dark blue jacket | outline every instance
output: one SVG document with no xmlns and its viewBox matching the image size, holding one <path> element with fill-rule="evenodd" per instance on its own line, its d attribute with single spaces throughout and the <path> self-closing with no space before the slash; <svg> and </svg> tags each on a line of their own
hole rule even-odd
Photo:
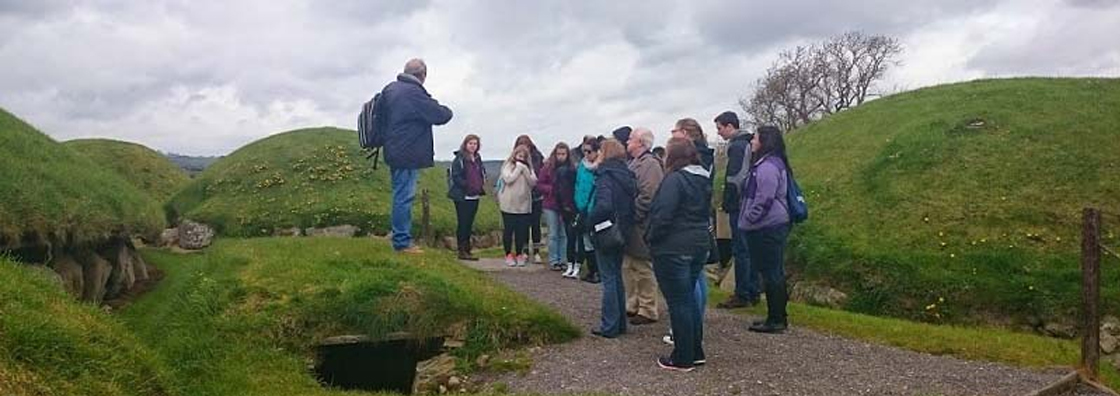
<svg viewBox="0 0 1120 396">
<path fill-rule="evenodd" d="M 740 205 L 740 193 L 749 173 L 751 162 L 750 148 L 752 135 L 747 133 L 740 133 L 730 139 L 727 146 L 727 164 L 724 181 L 723 199 L 721 209 L 726 213 L 738 212 Z"/>
<path fill-rule="evenodd" d="M 635 221 L 634 203 L 637 193 L 636 177 L 628 168 L 626 163 L 619 159 L 610 159 L 602 162 L 596 171 L 594 202 L 589 215 L 590 225 L 598 224 L 607 220 L 611 220 L 619 226 L 623 236 L 628 235 Z"/>
<path fill-rule="evenodd" d="M 645 235 L 652 256 L 673 255 L 692 255 L 699 251 L 707 252 L 710 247 L 709 232 L 712 190 L 710 173 L 700 165 L 691 165 L 667 175 L 656 193 L 649 216 L 650 222 Z"/>
<path fill-rule="evenodd" d="M 384 101 L 387 130 L 385 136 L 385 161 L 391 169 L 420 169 L 432 167 L 434 163 L 434 144 L 432 130 L 432 125 L 444 125 L 452 119 L 452 112 L 448 107 L 441 105 L 427 92 L 418 79 L 410 75 L 402 74 L 384 88 L 382 97 Z"/>
</svg>

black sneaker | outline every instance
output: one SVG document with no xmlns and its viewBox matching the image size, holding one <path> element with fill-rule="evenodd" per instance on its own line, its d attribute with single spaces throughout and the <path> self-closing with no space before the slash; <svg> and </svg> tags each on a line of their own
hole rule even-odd
<svg viewBox="0 0 1120 396">
<path fill-rule="evenodd" d="M 680 365 L 675 363 L 670 359 L 666 357 L 659 357 L 657 361 L 659 367 L 664 369 L 677 371 L 684 372 L 690 372 L 694 370 L 694 367 L 690 365 L 691 366 Z"/>
<path fill-rule="evenodd" d="M 731 296 L 726 300 L 717 304 L 717 308 L 726 309 L 732 309 L 739 308 L 750 307 L 758 303 L 756 300 L 744 300 L 736 296 Z"/>
<path fill-rule="evenodd" d="M 628 321 L 632 325 L 643 325 L 655 323 L 658 321 L 641 315 L 637 315 L 632 318 Z"/>
<path fill-rule="evenodd" d="M 761 333 L 776 334 L 784 332 L 788 327 L 788 325 L 784 323 L 761 323 L 763 324 L 753 325 L 749 327 L 749 331 Z"/>
</svg>

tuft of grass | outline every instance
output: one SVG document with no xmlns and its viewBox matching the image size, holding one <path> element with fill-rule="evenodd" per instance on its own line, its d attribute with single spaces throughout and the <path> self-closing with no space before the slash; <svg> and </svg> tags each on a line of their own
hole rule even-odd
<svg viewBox="0 0 1120 396">
<path fill-rule="evenodd" d="M 450 253 L 430 253 L 419 257 L 396 255 L 386 242 L 372 239 L 290 238 L 261 238 L 248 240 L 221 240 L 203 254 L 184 256 L 154 249 L 142 252 L 147 260 L 168 273 L 162 286 L 124 311 L 124 319 L 142 339 L 149 342 L 175 374 L 176 385 L 187 394 L 326 394 L 306 370 L 315 343 L 325 337 L 343 334 L 363 334 L 376 338 L 391 332 L 405 331 L 418 335 L 448 335 L 465 339 L 465 346 L 453 353 L 467 363 L 481 354 L 522 345 L 562 342 L 579 336 L 579 331 L 558 314 L 499 285 L 457 262 Z"/>
<path fill-rule="evenodd" d="M 155 235 L 165 224 L 158 203 L 111 171 L 105 169 L 73 150 L 58 143 L 8 112 L 0 108 L 0 247 L 12 247 L 25 238 L 35 241 L 49 241 L 58 245 L 82 244 L 96 242 L 116 233 Z"/>
<path fill-rule="evenodd" d="M 1074 322 L 1079 302 L 1079 234 L 1082 208 L 1093 206 L 1120 212 L 1120 111 L 1120 79 L 1070 79 L 1024 78 L 978 81 L 927 88 L 883 98 L 821 120 L 788 135 L 791 161 L 813 212 L 808 222 L 795 228 L 790 244 L 790 264 L 799 277 L 835 286 L 851 295 L 847 310 L 940 323 L 992 322 L 1024 326 L 1037 320 Z M 1104 270 L 1104 311 L 1120 310 L 1120 270 L 1113 267 Z M 1113 234 L 1105 239 L 1120 242 Z"/>
<path fill-rule="evenodd" d="M 386 234 L 389 229 L 392 190 L 388 166 L 382 163 L 375 171 L 357 144 L 356 132 L 337 128 L 316 128 L 285 132 L 254 142 L 215 162 L 170 201 L 168 208 L 169 213 L 210 224 L 224 235 L 243 237 L 271 235 L 274 229 L 296 227 L 318 227 L 345 224 L 357 225 L 366 233 Z M 414 229 L 418 234 L 421 219 L 420 190 L 429 190 L 433 228 L 435 236 L 454 235 L 456 225 L 454 205 L 446 196 L 446 169 L 438 166 L 422 171 L 418 185 L 413 217 Z M 498 229 L 500 223 L 496 202 L 490 197 L 481 205 L 476 222 L 476 231 L 483 233 Z"/>
<path fill-rule="evenodd" d="M 89 158 L 94 162 L 112 171 L 135 187 L 151 196 L 155 201 L 163 203 L 185 186 L 190 180 L 187 174 L 163 155 L 149 148 L 139 144 L 108 139 L 80 139 L 63 142 L 64 145 Z"/>
<path fill-rule="evenodd" d="M 78 303 L 65 293 L 49 269 L 20 264 L 0 256 L 0 328 L 0 395 L 71 395 L 94 396 L 127 395 L 167 395 L 176 394 L 168 371 L 150 350 L 116 318 L 91 305 Z"/>
</svg>

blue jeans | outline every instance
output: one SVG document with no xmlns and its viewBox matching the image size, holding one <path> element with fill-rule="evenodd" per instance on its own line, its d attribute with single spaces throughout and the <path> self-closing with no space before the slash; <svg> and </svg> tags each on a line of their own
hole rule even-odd
<svg viewBox="0 0 1120 396">
<path fill-rule="evenodd" d="M 562 264 L 567 262 L 567 254 L 568 240 L 566 232 L 566 225 L 562 215 L 556 211 L 544 208 L 543 213 L 545 217 L 549 233 L 548 256 L 548 264 Z"/>
<path fill-rule="evenodd" d="M 667 302 L 674 344 L 674 348 L 670 358 L 674 363 L 684 366 L 691 366 L 694 361 L 705 358 L 702 346 L 703 334 L 703 321 L 697 298 L 700 288 L 697 281 L 703 281 L 702 272 L 707 254 L 708 247 L 700 247 L 693 255 L 661 255 L 653 257 L 654 272 L 660 289 Z"/>
<path fill-rule="evenodd" d="M 412 243 L 411 229 L 412 221 L 412 206 L 416 193 L 416 186 L 420 170 L 414 169 L 391 169 L 391 179 L 393 194 L 393 201 L 391 215 L 392 245 L 395 250 L 401 250 L 409 247 Z"/>
<path fill-rule="evenodd" d="M 698 320 L 702 322 L 704 318 L 706 310 L 707 298 L 709 288 L 706 276 L 702 270 L 701 273 L 696 282 L 694 293 L 696 298 L 698 313 L 697 311 Z"/>
<path fill-rule="evenodd" d="M 621 272 L 623 255 L 623 251 L 611 252 L 604 252 L 600 249 L 595 252 L 598 258 L 598 265 L 603 291 L 601 313 L 601 320 L 600 331 L 607 337 L 616 337 L 626 332 L 626 324 L 625 311 L 626 297 Z"/>
<path fill-rule="evenodd" d="M 761 291 L 760 280 L 756 273 L 756 269 L 752 267 L 746 236 L 746 231 L 739 230 L 738 225 L 739 211 L 729 213 L 732 238 L 732 254 L 734 258 L 735 284 L 734 295 L 743 301 L 758 300 Z"/>
</svg>

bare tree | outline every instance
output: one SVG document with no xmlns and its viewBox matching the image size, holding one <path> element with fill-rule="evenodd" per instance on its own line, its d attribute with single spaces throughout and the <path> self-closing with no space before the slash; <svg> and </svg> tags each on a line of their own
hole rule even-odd
<svg viewBox="0 0 1120 396">
<path fill-rule="evenodd" d="M 875 96 L 875 84 L 883 79 L 890 67 L 900 64 L 897 60 L 903 49 L 896 39 L 885 36 L 868 36 L 860 32 L 848 32 L 811 46 L 799 46 L 791 50 L 783 51 L 775 62 L 755 84 L 751 95 L 740 99 L 740 104 L 753 124 L 775 124 L 787 132 L 822 117 L 862 104 L 870 97 Z"/>
</svg>

